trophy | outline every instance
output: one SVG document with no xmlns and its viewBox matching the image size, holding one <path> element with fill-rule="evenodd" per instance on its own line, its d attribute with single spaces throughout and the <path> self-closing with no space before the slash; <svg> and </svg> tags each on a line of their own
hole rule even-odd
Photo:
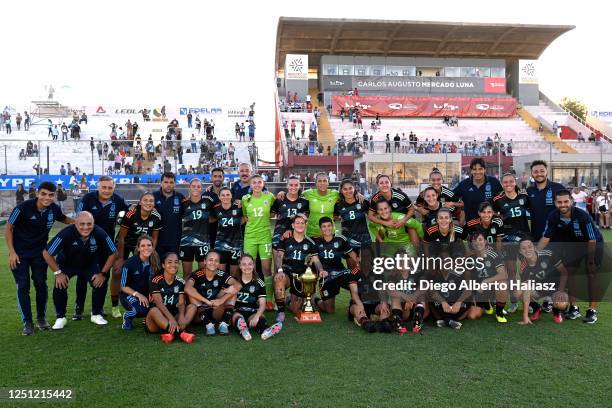
<svg viewBox="0 0 612 408">
<path fill-rule="evenodd" d="M 312 271 L 310 267 L 308 267 L 305 272 L 299 278 L 302 285 L 302 292 L 305 297 L 301 312 L 296 316 L 296 320 L 300 323 L 321 323 L 322 321 L 319 313 L 314 308 L 312 304 L 311 299 L 316 290 L 316 286 L 318 277 Z"/>
</svg>

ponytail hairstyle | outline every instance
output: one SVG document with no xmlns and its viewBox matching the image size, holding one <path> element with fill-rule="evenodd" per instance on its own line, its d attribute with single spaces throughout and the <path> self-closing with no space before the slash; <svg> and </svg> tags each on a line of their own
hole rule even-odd
<svg viewBox="0 0 612 408">
<path fill-rule="evenodd" d="M 240 265 L 241 261 L 245 258 L 251 259 L 252 260 L 254 269 L 252 273 L 254 277 L 257 276 L 256 272 L 255 268 L 256 269 L 255 261 L 252 255 L 251 255 L 247 253 L 243 253 L 238 261 L 238 265 Z M 242 277 L 242 270 L 239 266 L 240 277 Z"/>
<path fill-rule="evenodd" d="M 158 254 L 154 249 L 149 259 L 149 263 L 154 275 L 158 274 L 162 272 L 161 262 Z M 153 246 L 153 238 L 148 235 L 144 234 L 138 237 L 134 251 L 135 255 L 139 255 L 139 244 L 144 240 L 148 240 Z"/>
<path fill-rule="evenodd" d="M 443 177 L 442 173 L 440 171 L 437 167 L 434 167 L 430 173 L 429 176 L 430 179 L 431 177 L 431 176 L 435 174 L 439 174 L 442 178 Z"/>
<path fill-rule="evenodd" d="M 502 180 L 506 177 L 508 177 L 509 176 L 514 178 L 515 182 L 515 192 L 518 193 L 519 193 L 520 190 L 518 186 L 518 183 L 516 183 L 516 177 L 512 172 L 506 171 L 508 172 L 503 173 L 501 179 Z"/>
</svg>

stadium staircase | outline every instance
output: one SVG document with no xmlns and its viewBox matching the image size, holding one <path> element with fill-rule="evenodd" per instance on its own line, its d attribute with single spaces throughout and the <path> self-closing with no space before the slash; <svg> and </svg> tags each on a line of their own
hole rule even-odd
<svg viewBox="0 0 612 408">
<path fill-rule="evenodd" d="M 309 93 L 313 107 L 317 107 L 321 113 L 319 122 L 318 127 L 318 141 L 323 144 L 325 150 L 326 152 L 328 146 L 334 147 L 336 143 L 336 140 L 330 124 L 329 119 L 328 113 L 324 106 L 319 105 L 317 97 L 319 92 L 320 91 L 316 88 L 309 89 Z"/>
<path fill-rule="evenodd" d="M 545 128 L 540 134 L 546 142 L 552 143 L 555 149 L 562 153 L 578 153 L 576 150 L 560 139 L 550 131 Z M 539 123 L 537 119 L 531 114 L 527 110 L 520 108 L 522 109 L 518 109 L 518 113 L 525 123 L 526 123 L 533 129 L 537 131 L 539 127 Z"/>
</svg>

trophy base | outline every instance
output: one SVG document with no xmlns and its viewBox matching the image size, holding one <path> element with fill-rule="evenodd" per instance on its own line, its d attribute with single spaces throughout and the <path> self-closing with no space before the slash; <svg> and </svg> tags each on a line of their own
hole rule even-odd
<svg viewBox="0 0 612 408">
<path fill-rule="evenodd" d="M 322 323 L 321 317 L 319 312 L 300 312 L 299 314 L 295 316 L 295 320 L 299 323 L 301 324 L 308 323 Z"/>
</svg>

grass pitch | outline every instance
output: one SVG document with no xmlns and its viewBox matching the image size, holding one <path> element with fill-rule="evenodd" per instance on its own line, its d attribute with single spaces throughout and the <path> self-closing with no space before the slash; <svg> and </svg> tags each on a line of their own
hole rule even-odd
<svg viewBox="0 0 612 408">
<path fill-rule="evenodd" d="M 518 326 L 519 312 L 511 316 L 507 325 L 498 325 L 490 315 L 477 322 L 465 322 L 462 330 L 440 329 L 428 322 L 422 335 L 368 334 L 348 321 L 346 315 L 348 296 L 344 293 L 338 298 L 336 315 L 323 315 L 324 324 L 300 326 L 289 318 L 281 334 L 265 342 L 256 337 L 247 343 L 234 333 L 227 337 L 205 338 L 197 327 L 198 338 L 194 344 L 161 344 L 158 335 L 146 335 L 139 321 L 132 333 L 122 332 L 119 319 L 112 319 L 107 327 L 98 327 L 87 320 L 69 323 L 62 332 L 37 332 L 31 337 L 22 337 L 13 278 L 7 264 L 7 252 L 2 235 L 0 278 L 0 352 L 1 359 L 0 388 L 73 388 L 75 397 L 72 406 L 103 407 L 174 407 L 402 407 L 409 406 L 540 406 L 609 406 L 612 352 L 612 305 L 606 302 L 599 307 L 599 320 L 594 326 L 567 320 L 561 325 L 553 324 L 551 315 L 545 315 L 532 327 Z M 34 401 L 0 401 L 1 406 L 32 406 Z M 50 294 L 48 306 L 48 319 L 52 325 L 55 317 Z M 72 314 L 73 288 L 70 292 L 68 316 Z M 46 402 L 47 406 L 62 406 L 66 403 Z M 606 241 L 612 241 L 612 234 L 607 230 Z M 53 279 L 48 277 L 51 293 Z M 111 310 L 109 298 L 105 310 Z M 586 305 L 580 304 L 583 314 Z"/>
</svg>

